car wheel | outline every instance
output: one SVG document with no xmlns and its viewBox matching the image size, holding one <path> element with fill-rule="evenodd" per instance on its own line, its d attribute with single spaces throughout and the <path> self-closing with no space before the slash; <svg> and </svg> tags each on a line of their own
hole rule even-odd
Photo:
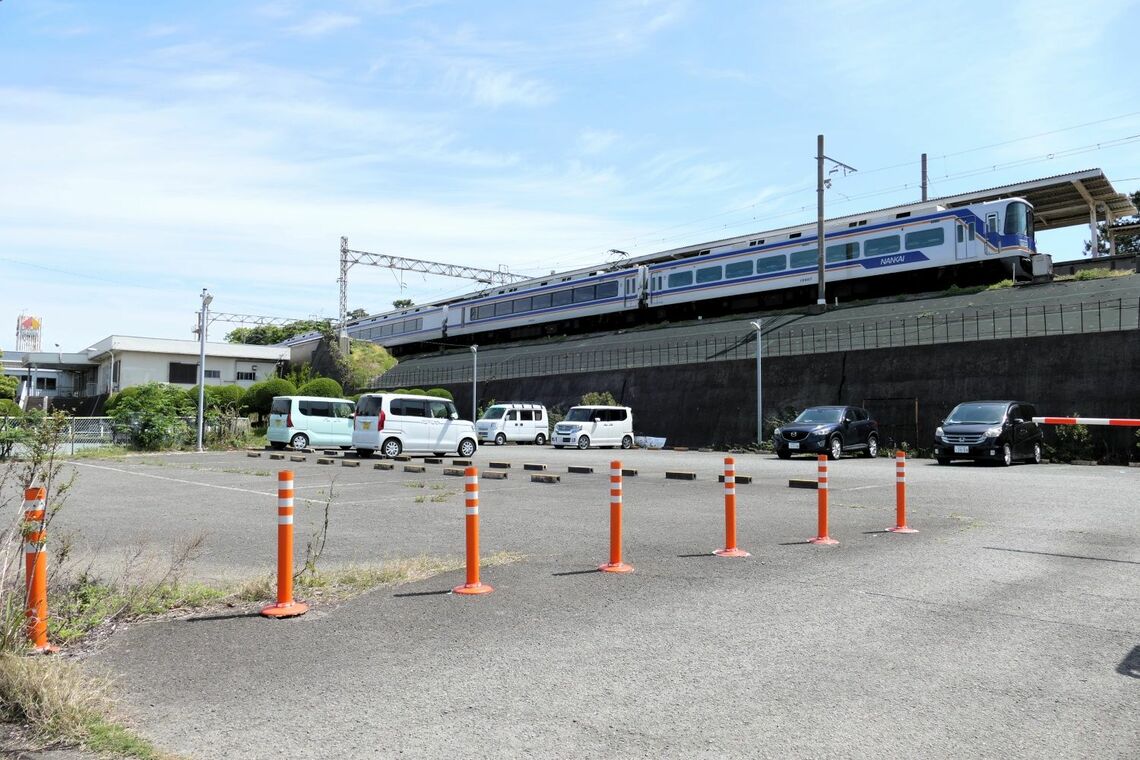
<svg viewBox="0 0 1140 760">
<path fill-rule="evenodd" d="M 274 449 L 279 450 L 284 449 L 286 444 L 283 442 L 270 442 L 270 446 Z"/>
<path fill-rule="evenodd" d="M 540 446 L 547 444 L 547 437 L 543 434 L 539 433 L 536 437 L 534 443 Z"/>
<path fill-rule="evenodd" d="M 829 440 L 828 447 L 828 458 L 832 460 L 836 460 L 840 458 L 842 454 L 842 441 L 839 436 L 834 436 Z"/>
<path fill-rule="evenodd" d="M 577 444 L 577 449 L 588 449 L 590 445 L 590 440 L 587 436 L 583 435 L 578 438 Z"/>
<path fill-rule="evenodd" d="M 786 450 L 777 450 L 777 456 L 781 459 L 790 459 L 791 455 L 790 451 Z"/>
<path fill-rule="evenodd" d="M 300 450 L 308 447 L 310 440 L 305 434 L 299 433 L 293 436 L 290 441 L 290 444 L 294 450 Z"/>
<path fill-rule="evenodd" d="M 1042 448 L 1040 443 L 1035 443 L 1033 447 L 1032 457 L 1029 461 L 1033 464 L 1040 464 L 1042 460 Z"/>
<path fill-rule="evenodd" d="M 628 449 L 632 448 L 633 444 L 633 440 L 631 436 L 626 435 L 622 438 L 621 445 L 621 449 Z"/>
<path fill-rule="evenodd" d="M 867 448 L 864 454 L 869 458 L 873 458 L 877 457 L 879 452 L 877 436 L 871 435 L 868 440 Z"/>
<path fill-rule="evenodd" d="M 1007 467 L 1011 465 L 1012 461 L 1012 453 L 1010 444 L 1006 443 L 1002 445 L 1001 456 L 999 461 L 1000 465 Z"/>
<path fill-rule="evenodd" d="M 942 465 L 944 466 L 949 464 L 951 460 L 948 458 L 937 458 L 936 460 L 938 465 Z"/>
<path fill-rule="evenodd" d="M 357 448 L 357 453 L 358 457 L 366 459 L 371 457 L 374 450 L 362 448 Z"/>
<path fill-rule="evenodd" d="M 471 438 L 465 438 L 459 442 L 458 453 L 461 457 L 465 458 L 473 456 L 476 450 L 476 444 Z"/>
<path fill-rule="evenodd" d="M 402 445 L 398 438 L 389 438 L 382 443 L 381 451 L 383 456 L 389 458 L 394 458 L 402 453 Z"/>
<path fill-rule="evenodd" d="M 496 446 L 501 446 L 506 443 L 506 439 L 505 434 L 499 432 L 495 437 L 494 442 Z"/>
</svg>

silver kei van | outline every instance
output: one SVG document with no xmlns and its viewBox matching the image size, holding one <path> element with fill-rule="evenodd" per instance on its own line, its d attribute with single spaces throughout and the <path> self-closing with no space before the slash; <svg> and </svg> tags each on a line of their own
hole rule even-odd
<svg viewBox="0 0 1140 760">
<path fill-rule="evenodd" d="M 459 419 L 456 407 L 450 400 L 434 397 L 403 394 L 376 393 L 363 395 L 358 399 L 352 434 L 352 446 L 361 457 L 368 457 L 378 450 L 385 457 L 393 458 L 403 452 L 442 455 L 454 452 L 465 458 L 473 455 L 477 448 L 477 436 L 473 422 Z"/>
<path fill-rule="evenodd" d="M 297 450 L 313 446 L 337 446 L 348 450 L 352 444 L 354 402 L 348 399 L 301 396 L 279 396 L 272 399 L 266 438 L 274 449 L 282 449 L 287 445 Z"/>
<path fill-rule="evenodd" d="M 481 443 L 493 443 L 503 445 L 509 441 L 545 445 L 549 439 L 549 416 L 545 407 L 539 404 L 523 403 L 504 403 L 490 406 L 475 425 Z"/>
</svg>

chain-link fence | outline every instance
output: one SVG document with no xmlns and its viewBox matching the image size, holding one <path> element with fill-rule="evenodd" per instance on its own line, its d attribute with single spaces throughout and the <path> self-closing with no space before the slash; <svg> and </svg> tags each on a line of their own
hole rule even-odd
<svg viewBox="0 0 1140 760">
<path fill-rule="evenodd" d="M 926 345 L 1139 329 L 1140 302 L 1130 299 L 1115 299 L 1089 303 L 1032 305 L 987 309 L 963 309 L 943 314 L 922 314 L 902 318 L 828 323 L 799 326 L 786 319 L 765 320 L 763 335 L 763 356 L 772 357 L 905 346 Z M 750 331 L 739 335 L 669 340 L 617 348 L 568 351 L 499 360 L 481 358 L 494 349 L 483 349 L 478 366 L 478 378 L 481 382 L 514 378 L 756 358 L 756 331 Z M 372 387 L 380 389 L 421 388 L 472 381 L 472 363 L 465 354 L 437 366 L 420 366 L 414 361 L 401 364 L 375 380 Z"/>
<path fill-rule="evenodd" d="M 132 441 L 132 431 L 129 423 L 120 423 L 110 417 L 68 417 L 64 423 L 56 453 L 72 455 L 83 449 L 114 445 L 130 445 Z M 40 422 L 34 418 L 16 417 L 0 417 L 0 458 L 7 456 L 20 456 L 22 452 L 22 439 L 33 432 L 31 428 Z M 251 432 L 251 423 L 249 419 L 240 417 L 207 418 L 203 435 L 207 441 L 223 441 L 243 438 Z M 196 442 L 197 417 L 176 418 L 179 440 L 171 443 L 186 445 Z"/>
</svg>

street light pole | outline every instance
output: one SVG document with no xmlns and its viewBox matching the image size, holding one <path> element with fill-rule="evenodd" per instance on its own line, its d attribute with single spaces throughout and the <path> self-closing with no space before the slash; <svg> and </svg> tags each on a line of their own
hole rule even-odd
<svg viewBox="0 0 1140 760">
<path fill-rule="evenodd" d="M 474 422 L 477 417 L 477 358 L 478 344 L 473 344 L 469 347 L 472 353 L 473 361 L 472 392 L 472 421 Z"/>
<path fill-rule="evenodd" d="M 199 316 L 199 329 L 200 351 L 199 376 L 198 380 L 199 390 L 197 421 L 197 450 L 203 453 L 204 405 L 205 366 L 208 317 L 208 308 L 213 298 L 204 287 L 201 294 L 202 305 Z"/>
<path fill-rule="evenodd" d="M 756 410 L 757 420 L 757 446 L 763 445 L 762 391 L 762 320 L 758 320 L 750 323 L 756 331 L 756 372 L 757 406 Z"/>
</svg>

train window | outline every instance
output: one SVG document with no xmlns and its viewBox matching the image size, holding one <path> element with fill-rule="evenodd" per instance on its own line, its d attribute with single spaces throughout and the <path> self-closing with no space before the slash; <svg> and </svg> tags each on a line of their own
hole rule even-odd
<svg viewBox="0 0 1140 760">
<path fill-rule="evenodd" d="M 864 256 L 868 257 L 888 254 L 900 251 L 900 238 L 898 235 L 886 236 L 888 237 L 873 238 L 864 242 Z"/>
<path fill-rule="evenodd" d="M 803 251 L 793 252 L 790 257 L 790 264 L 793 269 L 817 265 L 818 261 L 818 253 L 816 249 Z"/>
<path fill-rule="evenodd" d="M 958 243 L 964 242 L 965 234 L 963 225 L 957 223 L 956 228 L 956 238 Z"/>
<path fill-rule="evenodd" d="M 583 303 L 595 300 L 596 294 L 595 286 L 591 285 L 589 286 L 581 286 L 573 289 L 573 303 Z"/>
<path fill-rule="evenodd" d="M 895 215 L 896 220 L 897 219 L 902 218 L 906 218 L 911 216 L 911 212 L 900 212 Z"/>
<path fill-rule="evenodd" d="M 618 295 L 618 285 L 617 281 L 611 281 L 598 284 L 596 287 L 596 298 L 601 299 L 613 297 Z"/>
<path fill-rule="evenodd" d="M 552 302 L 552 298 L 550 293 L 544 293 L 532 297 L 532 309 L 537 310 L 551 307 Z"/>
<path fill-rule="evenodd" d="M 553 306 L 562 306 L 572 303 L 572 292 L 569 290 L 561 290 L 553 293 Z"/>
<path fill-rule="evenodd" d="M 782 254 L 774 256 L 769 256 L 762 258 L 756 260 L 756 270 L 757 274 L 761 274 L 781 271 L 786 268 L 786 256 Z"/>
<path fill-rule="evenodd" d="M 705 283 L 719 281 L 722 277 L 722 267 L 718 265 L 719 266 L 707 267 L 696 270 L 696 283 Z"/>
<path fill-rule="evenodd" d="M 905 236 L 905 246 L 907 250 L 913 250 L 926 247 L 938 246 L 944 244 L 944 230 L 941 228 L 937 228 L 907 233 Z"/>
<path fill-rule="evenodd" d="M 986 218 L 986 230 L 987 234 L 996 234 L 997 230 L 997 214 L 988 214 Z"/>
<path fill-rule="evenodd" d="M 840 262 L 847 261 L 859 258 L 859 244 L 856 242 L 851 242 L 826 247 L 826 260 L 829 262 Z"/>
<path fill-rule="evenodd" d="M 731 263 L 725 266 L 725 278 L 730 279 L 749 276 L 753 274 L 753 262 L 749 260 Z"/>
<path fill-rule="evenodd" d="M 512 313 L 512 306 L 510 301 L 502 301 L 495 304 L 494 315 L 499 316 L 508 315 Z"/>
<path fill-rule="evenodd" d="M 514 313 L 526 312 L 531 310 L 532 306 L 531 298 L 528 297 L 512 300 L 512 309 Z"/>
<path fill-rule="evenodd" d="M 801 232 L 797 232 L 795 233 L 789 234 L 788 238 L 793 239 L 801 237 L 802 233 Z"/>
<path fill-rule="evenodd" d="M 668 276 L 668 288 L 674 288 L 687 286 L 692 284 L 692 280 L 693 276 L 691 271 L 685 271 L 683 272 L 677 272 L 673 273 Z"/>
</svg>

